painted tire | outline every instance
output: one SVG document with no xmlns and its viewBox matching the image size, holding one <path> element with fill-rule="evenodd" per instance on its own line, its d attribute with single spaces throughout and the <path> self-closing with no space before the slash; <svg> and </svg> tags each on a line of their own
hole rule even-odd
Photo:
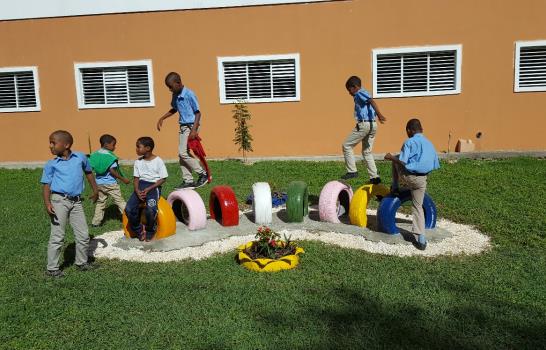
<svg viewBox="0 0 546 350">
<path fill-rule="evenodd" d="M 339 219 L 339 207 L 341 206 L 345 209 L 345 213 L 349 213 L 351 200 L 353 196 L 353 192 L 351 186 L 338 181 L 329 181 L 322 189 L 319 198 L 319 217 L 321 221 L 333 223 L 341 223 Z"/>
<path fill-rule="evenodd" d="M 378 196 L 384 197 L 390 192 L 387 187 L 381 184 L 376 185 L 372 184 L 367 184 L 362 186 L 356 190 L 350 204 L 349 217 L 351 224 L 361 227 L 367 227 L 367 210 L 369 199 Z"/>
<path fill-rule="evenodd" d="M 249 242 L 242 245 L 237 248 L 238 252 L 237 256 L 237 260 L 239 264 L 249 270 L 259 272 L 274 272 L 291 269 L 295 268 L 299 263 L 299 254 L 305 253 L 304 252 L 303 248 L 297 246 L 295 254 L 284 256 L 278 259 L 272 259 L 264 258 L 252 259 L 249 255 L 245 253 L 245 249 L 250 248 L 255 242 Z"/>
<path fill-rule="evenodd" d="M 216 186 L 211 191 L 209 199 L 209 210 L 211 218 L 219 222 L 223 226 L 237 226 L 239 223 L 239 212 L 238 203 L 232 188 L 228 186 Z"/>
<path fill-rule="evenodd" d="M 272 200 L 270 187 L 268 183 L 264 182 L 259 182 L 252 185 L 253 197 L 253 207 L 254 219 L 256 224 L 265 225 L 272 223 Z"/>
<path fill-rule="evenodd" d="M 170 205 L 164 197 L 160 197 L 158 205 L 157 222 L 157 229 L 155 234 L 153 238 L 155 240 L 165 238 L 175 234 L 176 232 L 176 218 L 174 213 Z M 127 238 L 134 238 L 137 236 L 131 232 L 128 228 L 128 219 L 124 211 L 122 218 L 122 221 L 124 233 Z M 142 204 L 142 209 L 146 206 Z"/>
<path fill-rule="evenodd" d="M 195 230 L 204 229 L 206 226 L 206 222 L 207 218 L 205 205 L 200 195 L 195 191 L 191 189 L 181 189 L 173 191 L 168 197 L 167 201 L 172 208 L 176 218 L 187 226 L 189 230 Z"/>
<path fill-rule="evenodd" d="M 304 217 L 308 214 L 308 188 L 306 183 L 302 181 L 294 181 L 289 184 L 287 192 L 288 194 L 286 205 L 287 216 L 288 222 L 302 222 Z"/>
<path fill-rule="evenodd" d="M 404 202 L 411 201 L 411 195 L 410 191 L 404 191 L 398 196 L 390 196 L 384 197 L 380 204 L 377 215 L 378 221 L 378 227 L 379 231 L 390 234 L 398 234 L 399 230 L 396 226 L 395 216 L 398 209 Z M 423 204 L 425 219 L 425 228 L 430 229 L 434 228 L 436 224 L 437 212 L 435 204 L 431 197 L 426 192 L 425 194 Z"/>
</svg>

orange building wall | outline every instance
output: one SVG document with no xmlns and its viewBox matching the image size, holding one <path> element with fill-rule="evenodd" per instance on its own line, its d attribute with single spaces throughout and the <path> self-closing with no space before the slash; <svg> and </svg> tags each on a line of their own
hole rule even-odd
<svg viewBox="0 0 546 350">
<path fill-rule="evenodd" d="M 361 76 L 365 87 L 371 91 L 372 48 L 462 44 L 462 94 L 446 96 L 376 99 L 388 122 L 380 127 L 374 152 L 397 151 L 405 137 L 404 126 L 409 117 L 417 116 L 422 120 L 426 134 L 440 151 L 447 149 L 448 133 L 452 132 L 452 139 L 473 138 L 479 150 L 546 150 L 546 92 L 514 93 L 514 41 L 546 39 L 546 2 L 541 0 L 521 0 L 526 6 L 503 6 L 496 0 L 471 1 L 399 0 L 366 1 L 357 0 L 324 3 L 74 17 L 0 22 L 0 67 L 19 66 L 38 66 L 42 111 L 26 113 L 0 113 L 1 147 L 0 161 L 29 161 L 49 159 L 48 134 L 55 129 L 68 129 L 75 137 L 74 149 L 88 152 L 87 134 L 91 136 L 93 149 L 98 147 L 98 137 L 103 133 L 111 133 L 118 138 L 118 154 L 125 159 L 135 158 L 134 143 L 137 137 L 147 135 L 156 139 L 156 153 L 166 159 L 177 158 L 177 116 L 170 117 L 160 133 L 155 128 L 157 119 L 170 108 L 170 94 L 163 84 L 164 75 L 173 70 L 181 73 L 184 83 L 197 94 L 203 115 L 202 136 L 209 157 L 231 157 L 240 156 L 233 142 L 232 105 L 219 104 L 217 57 L 300 53 L 301 87 L 301 102 L 248 104 L 252 114 L 253 156 L 314 155 L 341 155 L 341 143 L 354 124 L 352 99 L 344 88 L 345 79 L 354 74 Z M 74 74 L 74 62 L 126 61 L 152 59 L 156 107 L 78 110 Z M 484 134 L 478 141 L 473 137 L 479 130 Z"/>
</svg>

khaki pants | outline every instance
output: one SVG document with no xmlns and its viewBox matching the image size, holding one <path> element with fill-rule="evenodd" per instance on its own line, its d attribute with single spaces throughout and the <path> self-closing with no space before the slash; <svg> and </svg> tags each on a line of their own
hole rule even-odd
<svg viewBox="0 0 546 350">
<path fill-rule="evenodd" d="M 186 126 L 180 126 L 179 143 L 179 147 L 178 151 L 179 155 L 179 163 L 181 168 L 183 181 L 189 183 L 194 181 L 193 177 L 192 172 L 193 171 L 199 174 L 204 174 L 205 172 L 202 168 L 199 161 L 197 160 L 189 153 L 187 144 L 189 135 L 191 131 L 191 128 Z"/>
<path fill-rule="evenodd" d="M 423 202 L 427 184 L 427 176 L 417 176 L 410 173 L 403 167 L 393 162 L 393 187 L 399 186 L 410 190 L 412 198 L 412 214 L 413 218 L 412 225 L 412 232 L 416 234 L 425 234 L 425 222 L 423 206 Z"/>
<path fill-rule="evenodd" d="M 51 202 L 55 211 L 55 215 L 51 221 L 51 230 L 47 254 L 47 270 L 59 270 L 59 260 L 64 241 L 66 224 L 68 220 L 73 229 L 75 240 L 75 264 L 80 265 L 87 263 L 88 259 L 88 251 L 89 239 L 88 228 L 81 200 L 76 202 L 69 200 L 58 194 L 51 194 Z"/>
<path fill-rule="evenodd" d="M 342 145 L 342 148 L 345 160 L 346 170 L 351 173 L 357 172 L 357 169 L 353 152 L 353 148 L 359 143 L 362 142 L 362 154 L 364 162 L 365 162 L 370 179 L 378 177 L 377 169 L 375 163 L 372 153 L 371 153 L 377 130 L 377 122 L 359 122 L 357 125 L 347 137 Z"/>
<path fill-rule="evenodd" d="M 96 204 L 94 216 L 92 220 L 92 225 L 100 225 L 103 219 L 106 206 L 107 197 L 111 197 L 122 215 L 124 211 L 126 204 L 121 194 L 120 188 L 119 184 L 115 183 L 115 184 L 102 185 L 98 185 L 98 189 L 99 195 Z"/>
</svg>

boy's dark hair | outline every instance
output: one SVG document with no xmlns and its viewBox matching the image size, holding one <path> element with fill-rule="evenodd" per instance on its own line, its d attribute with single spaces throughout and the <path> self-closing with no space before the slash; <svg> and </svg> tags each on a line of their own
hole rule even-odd
<svg viewBox="0 0 546 350">
<path fill-rule="evenodd" d="M 101 136 L 99 140 L 101 147 L 105 146 L 107 144 L 111 144 L 109 143 L 115 142 L 117 141 L 115 137 L 111 135 L 107 134 L 105 134 Z"/>
<path fill-rule="evenodd" d="M 173 80 L 177 81 L 181 81 L 181 78 L 179 74 L 175 72 L 171 72 L 167 74 L 165 78 L 165 83 L 167 86 L 169 82 Z"/>
<path fill-rule="evenodd" d="M 154 149 L 155 145 L 154 140 L 150 137 L 149 137 L 145 136 L 147 137 L 142 137 L 138 138 L 136 143 L 139 144 L 140 144 L 146 147 L 149 147 L 151 151 Z"/>
<path fill-rule="evenodd" d="M 71 134 L 67 131 L 63 130 L 57 130 L 53 132 L 52 131 L 51 136 L 55 136 L 59 138 L 68 144 L 72 145 L 73 143 L 73 138 Z"/>
<path fill-rule="evenodd" d="M 347 80 L 346 85 L 345 83 L 347 89 L 351 87 L 361 87 L 361 79 L 357 76 L 352 76 Z"/>
<path fill-rule="evenodd" d="M 421 123 L 419 119 L 414 118 L 412 119 L 411 119 L 407 122 L 406 129 L 415 132 L 422 132 L 423 130 Z"/>
</svg>

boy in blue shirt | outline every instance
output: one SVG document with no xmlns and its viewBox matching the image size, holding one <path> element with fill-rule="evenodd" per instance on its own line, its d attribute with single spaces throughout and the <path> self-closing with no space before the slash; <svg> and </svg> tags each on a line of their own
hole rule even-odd
<svg viewBox="0 0 546 350">
<path fill-rule="evenodd" d="M 399 185 L 406 187 L 411 191 L 412 201 L 412 212 L 413 220 L 412 229 L 413 233 L 417 235 L 416 246 L 419 250 L 424 250 L 427 245 L 425 234 L 425 221 L 423 207 L 423 202 L 427 184 L 427 175 L 432 171 L 439 168 L 440 166 L 436 151 L 432 143 L 422 134 L 423 130 L 419 119 L 411 119 L 407 122 L 406 131 L 409 138 L 403 143 L 400 155 L 397 157 L 387 153 L 383 159 L 392 161 L 393 167 L 393 180 L 391 188 L 391 192 L 395 193 L 399 191 Z"/>
<path fill-rule="evenodd" d="M 372 153 L 371 153 L 377 129 L 377 124 L 375 121 L 376 114 L 380 123 L 384 123 L 386 119 L 379 110 L 377 105 L 366 90 L 361 87 L 361 81 L 359 77 L 355 76 L 351 76 L 346 83 L 346 88 L 350 95 L 353 96 L 355 104 L 354 115 L 356 122 L 356 126 L 346 138 L 342 146 L 347 173 L 340 178 L 345 179 L 349 179 L 358 177 L 357 169 L 354 158 L 353 149 L 358 143 L 362 142 L 362 153 L 363 159 L 367 167 L 370 183 L 377 184 L 381 182 Z"/>
<path fill-rule="evenodd" d="M 98 186 L 99 195 L 97 200 L 94 214 L 91 225 L 94 227 L 100 226 L 102 222 L 106 205 L 106 201 L 108 197 L 112 198 L 122 215 L 126 205 L 126 203 L 122 196 L 119 184 L 118 184 L 116 178 L 127 184 L 131 183 L 128 179 L 124 177 L 118 163 L 118 157 L 113 153 L 115 149 L 117 141 L 112 135 L 105 134 L 100 137 L 99 141 L 102 148 L 91 154 L 89 159 L 92 167 L 96 174 L 96 182 Z"/>
<path fill-rule="evenodd" d="M 90 199 L 95 202 L 98 195 L 97 188 L 90 164 L 87 158 L 83 153 L 70 151 L 74 140 L 69 132 L 62 130 L 57 130 L 50 135 L 49 141 L 51 153 L 56 156 L 53 160 L 48 161 L 44 168 L 41 180 L 43 187 L 43 198 L 46 210 L 50 217 L 51 223 L 51 230 L 47 253 L 48 259 L 46 275 L 53 277 L 60 277 L 65 276 L 59 265 L 60 255 L 64 240 L 66 224 L 68 220 L 73 229 L 75 238 L 76 247 L 75 266 L 82 271 L 90 270 L 94 267 L 88 261 L 88 251 L 89 237 L 87 224 L 82 204 L 81 194 L 84 188 L 83 177 L 84 173 L 93 190 Z"/>
<path fill-rule="evenodd" d="M 183 85 L 179 74 L 175 72 L 170 72 L 165 79 L 165 83 L 172 93 L 171 109 L 160 118 L 157 123 L 157 128 L 160 132 L 164 120 L 179 112 L 179 161 L 182 172 L 183 182 L 176 188 L 197 188 L 205 185 L 208 181 L 208 176 L 199 163 L 188 151 L 188 141 L 197 137 L 201 119 L 201 114 L 195 93 Z M 198 173 L 198 179 L 194 182 L 192 171 Z"/>
<path fill-rule="evenodd" d="M 153 237 L 157 228 L 157 221 L 158 205 L 161 193 L 161 187 L 165 182 L 168 175 L 165 165 L 162 159 L 152 153 L 155 143 L 151 137 L 140 137 L 136 143 L 136 152 L 139 157 L 134 164 L 134 179 L 133 181 L 134 191 L 128 201 L 125 210 L 128 220 L 129 229 L 142 241 L 146 240 L 148 243 Z M 145 211 L 146 223 L 145 227 L 141 224 L 140 217 L 140 204 L 145 202 L 146 206 Z"/>
</svg>

